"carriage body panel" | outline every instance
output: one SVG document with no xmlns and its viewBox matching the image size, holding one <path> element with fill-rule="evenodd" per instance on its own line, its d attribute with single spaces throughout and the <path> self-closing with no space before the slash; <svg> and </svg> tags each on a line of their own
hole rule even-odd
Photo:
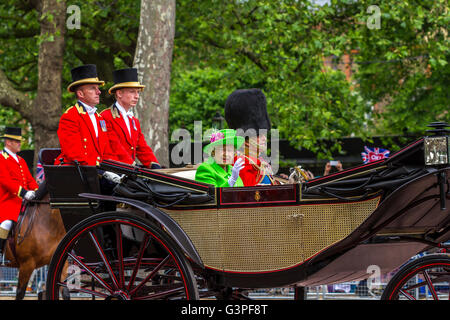
<svg viewBox="0 0 450 320">
<path fill-rule="evenodd" d="M 404 148 L 387 159 L 349 169 L 302 184 L 295 184 L 233 188 L 219 188 L 158 170 L 150 170 L 112 161 L 104 161 L 99 168 L 128 176 L 115 190 L 123 197 L 110 197 L 109 200 L 127 204 L 144 212 L 161 224 L 163 229 L 177 242 L 194 264 L 208 274 L 213 275 L 220 285 L 252 288 L 291 285 L 318 285 L 363 279 L 370 277 L 369 266 L 377 265 L 383 273 L 391 271 L 413 256 L 431 245 L 450 239 L 449 216 L 450 201 L 449 188 L 450 167 L 446 165 L 440 166 L 424 166 L 423 138 Z M 82 194 L 81 198 L 101 200 L 104 196 L 92 194 Z M 445 193 L 443 197 L 439 177 L 445 176 Z"/>
<path fill-rule="evenodd" d="M 328 201 L 324 200 L 325 203 L 303 204 L 295 202 L 275 200 L 276 204 L 260 206 L 255 204 L 240 207 L 238 202 L 234 202 L 234 207 L 222 207 L 219 201 L 219 208 L 198 209 L 190 210 L 183 207 L 176 210 L 164 209 L 167 214 L 173 218 L 190 237 L 207 267 L 224 272 L 255 273 L 273 272 L 279 270 L 290 268 L 302 263 L 327 247 L 345 238 L 373 212 L 379 203 L 381 195 L 375 195 L 370 199 L 356 202 Z M 243 190 L 242 199 L 246 197 L 248 193 L 268 192 L 266 187 L 254 187 Z M 236 198 L 242 192 L 235 190 Z M 247 199 L 243 203 L 248 204 Z"/>
</svg>

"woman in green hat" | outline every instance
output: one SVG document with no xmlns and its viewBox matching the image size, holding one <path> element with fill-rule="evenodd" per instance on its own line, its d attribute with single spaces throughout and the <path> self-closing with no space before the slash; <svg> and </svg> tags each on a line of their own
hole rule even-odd
<svg viewBox="0 0 450 320">
<path fill-rule="evenodd" d="M 208 160 L 200 165 L 196 172 L 195 180 L 214 185 L 217 187 L 244 187 L 243 183 L 239 175 L 240 170 L 243 168 L 244 162 L 242 159 L 238 159 L 232 166 L 236 150 L 245 142 L 243 137 L 236 136 L 236 131 L 232 129 L 225 129 L 212 133 L 210 143 L 204 147 L 203 151 L 211 156 Z"/>
</svg>

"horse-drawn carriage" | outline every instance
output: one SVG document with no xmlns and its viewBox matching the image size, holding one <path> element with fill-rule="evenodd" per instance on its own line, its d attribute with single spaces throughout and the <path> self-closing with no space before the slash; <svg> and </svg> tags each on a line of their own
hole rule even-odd
<svg viewBox="0 0 450 320">
<path fill-rule="evenodd" d="M 449 297 L 450 259 L 444 243 L 450 239 L 449 139 L 443 125 L 437 124 L 433 136 L 417 140 L 388 158 L 301 183 L 235 188 L 218 188 L 162 170 L 152 170 L 104 160 L 99 167 L 44 165 L 51 206 L 60 210 L 67 232 L 54 254 L 49 268 L 47 284 L 47 299 L 60 299 L 64 291 L 74 297 L 82 294 L 97 298 L 116 299 L 195 299 L 206 297 L 224 299 L 242 297 L 233 293 L 248 289 L 288 286 L 303 287 L 367 279 L 369 266 L 377 266 L 382 274 L 390 272 L 418 253 L 432 250 L 437 252 L 408 264 L 398 272 L 384 291 L 383 299 L 412 298 L 411 290 L 426 284 L 435 298 Z M 114 195 L 100 195 L 97 168 L 123 175 L 122 182 L 115 187 Z M 412 287 L 408 281 L 418 273 L 425 281 Z"/>
</svg>

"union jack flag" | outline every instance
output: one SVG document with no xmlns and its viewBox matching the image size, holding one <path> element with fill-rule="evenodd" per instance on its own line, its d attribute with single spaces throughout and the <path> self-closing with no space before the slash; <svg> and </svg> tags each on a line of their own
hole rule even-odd
<svg viewBox="0 0 450 320">
<path fill-rule="evenodd" d="M 376 161 L 382 159 L 388 158 L 390 154 L 390 151 L 386 149 L 376 147 L 372 148 L 365 146 L 364 149 L 366 151 L 361 153 L 363 161 L 364 164 Z"/>
<path fill-rule="evenodd" d="M 36 182 L 39 184 L 41 184 L 45 179 L 43 166 L 38 159 L 36 169 Z"/>
</svg>

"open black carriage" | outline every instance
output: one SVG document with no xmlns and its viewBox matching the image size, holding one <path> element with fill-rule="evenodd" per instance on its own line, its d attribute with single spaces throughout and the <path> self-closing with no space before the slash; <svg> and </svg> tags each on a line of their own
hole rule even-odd
<svg viewBox="0 0 450 320">
<path fill-rule="evenodd" d="M 52 206 L 60 209 L 68 232 L 56 251 L 49 268 L 47 287 L 49 299 L 61 299 L 61 289 L 69 289 L 73 298 L 82 294 L 97 298 L 138 299 L 198 299 L 203 297 L 232 298 L 231 288 L 248 289 L 287 286 L 305 287 L 365 279 L 369 277 L 368 268 L 374 265 L 384 274 L 397 268 L 411 257 L 426 250 L 443 251 L 405 265 L 388 285 L 382 297 L 387 299 L 412 298 L 408 279 L 420 273 L 436 299 L 443 292 L 449 299 L 450 258 L 444 243 L 450 239 L 449 139 L 439 123 L 434 136 L 419 139 L 388 158 L 299 184 L 289 184 L 236 188 L 218 188 L 183 177 L 185 172 L 165 170 L 150 170 L 111 161 L 102 162 L 99 168 L 125 175 L 112 196 L 100 195 L 96 167 L 61 166 L 44 165 Z M 118 208 L 106 212 L 105 207 Z"/>
</svg>

